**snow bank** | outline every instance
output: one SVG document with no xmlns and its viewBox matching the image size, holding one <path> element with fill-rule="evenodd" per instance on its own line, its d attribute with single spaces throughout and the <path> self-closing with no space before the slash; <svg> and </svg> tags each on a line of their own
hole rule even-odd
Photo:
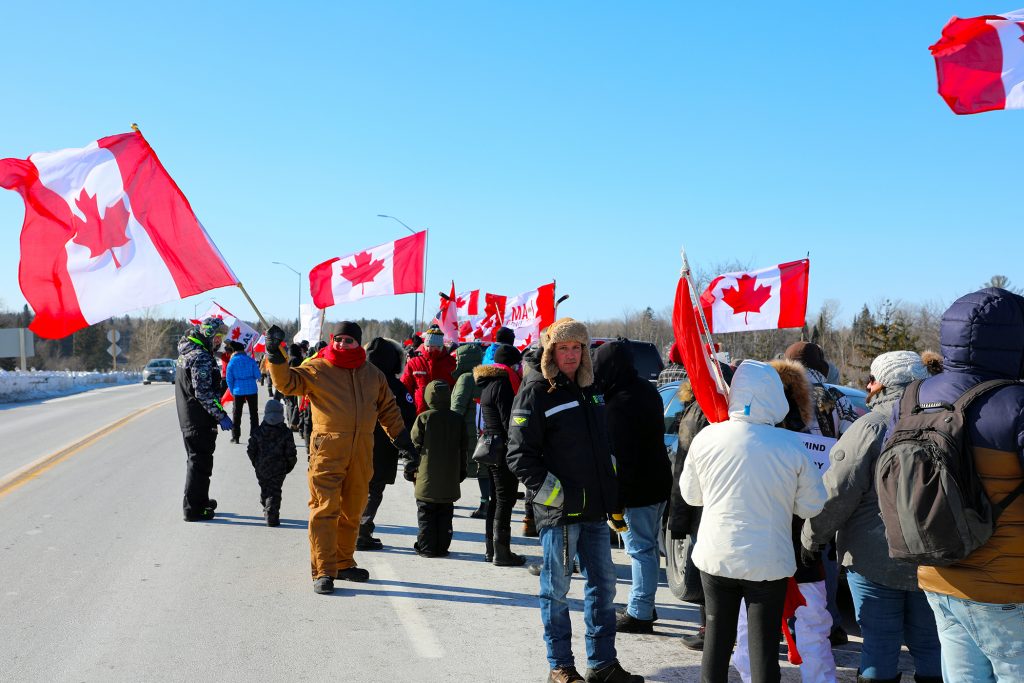
<svg viewBox="0 0 1024 683">
<path fill-rule="evenodd" d="M 96 388 L 141 382 L 141 372 L 83 372 L 61 371 L 0 371 L 0 403 L 8 403 L 42 399 L 73 394 Z"/>
</svg>

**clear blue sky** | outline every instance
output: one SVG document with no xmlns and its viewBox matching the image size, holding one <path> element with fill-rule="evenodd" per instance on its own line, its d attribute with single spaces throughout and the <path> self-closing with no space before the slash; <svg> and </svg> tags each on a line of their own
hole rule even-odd
<svg viewBox="0 0 1024 683">
<path fill-rule="evenodd" d="M 429 228 L 428 315 L 453 277 L 458 290 L 477 288 L 511 295 L 557 278 L 559 292 L 572 295 L 559 312 L 590 320 L 650 306 L 659 311 L 671 305 L 683 243 L 695 267 L 740 260 L 756 268 L 811 255 L 810 311 L 827 299 L 840 300 L 844 319 L 882 298 L 948 303 L 999 273 L 1024 286 L 1024 240 L 1014 208 L 1021 193 L 1019 150 L 1024 111 L 955 117 L 937 95 L 930 45 L 951 15 L 972 16 L 1014 9 L 975 1 L 836 4 L 823 3 L 738 3 L 484 2 L 177 3 L 173 9 L 141 3 L 5 7 L 0 158 L 78 146 L 138 123 L 233 268 L 266 315 L 295 316 L 298 277 L 270 261 L 281 260 L 305 272 L 318 262 L 403 236 L 401 225 L 375 216 L 392 213 L 415 228 Z M 24 305 L 17 281 L 18 242 L 24 207 L 18 194 L 0 191 L 0 298 L 8 309 Z M 413 296 L 407 294 L 333 308 L 328 317 L 412 317 Z M 237 289 L 225 289 L 161 308 L 166 315 L 190 314 L 211 296 L 242 317 L 253 318 Z"/>
</svg>

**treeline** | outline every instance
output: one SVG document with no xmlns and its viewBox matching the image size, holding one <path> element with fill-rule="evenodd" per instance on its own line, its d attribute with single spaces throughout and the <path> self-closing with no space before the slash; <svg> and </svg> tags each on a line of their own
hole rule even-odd
<svg viewBox="0 0 1024 683">
<path fill-rule="evenodd" d="M 808 316 L 805 328 L 715 335 L 715 341 L 731 360 L 774 358 L 794 341 L 809 340 L 822 346 L 828 359 L 840 370 L 840 383 L 864 386 L 871 360 L 881 353 L 894 350 L 939 351 L 939 325 L 942 314 L 950 302 L 917 304 L 886 300 L 873 305 L 863 304 L 859 312 L 849 324 L 839 323 L 840 303 L 829 299 L 818 312 Z M 145 310 L 141 315 L 119 317 L 77 332 L 62 340 L 35 339 L 36 356 L 29 359 L 29 367 L 42 370 L 88 370 L 113 368 L 113 360 L 108 351 L 107 331 L 115 329 L 120 333 L 118 368 L 140 369 L 152 358 L 176 358 L 178 341 L 191 325 L 185 320 L 156 317 Z M 648 307 L 639 311 L 626 311 L 619 318 L 587 321 L 592 337 L 621 337 L 652 342 L 666 355 L 673 338 L 670 306 L 658 312 Z M 401 341 L 412 335 L 413 325 L 396 317 L 390 320 L 360 319 L 364 342 L 380 335 Z M 32 315 L 27 306 L 20 312 L 0 312 L 0 328 L 27 327 Z M 996 275 L 980 287 L 999 287 L 1020 293 L 1005 276 Z M 297 331 L 296 321 L 271 318 L 268 322 L 281 326 L 289 340 Z M 18 359 L 0 359 L 0 369 L 15 369 Z M 716 272 L 743 270 L 742 264 L 730 264 Z M 325 324 L 325 339 L 338 322 L 329 320 Z M 698 274 L 697 287 L 701 290 L 709 278 Z M 256 321 L 246 321 L 258 330 L 262 325 Z M 572 315 L 568 305 L 559 315 Z"/>
</svg>

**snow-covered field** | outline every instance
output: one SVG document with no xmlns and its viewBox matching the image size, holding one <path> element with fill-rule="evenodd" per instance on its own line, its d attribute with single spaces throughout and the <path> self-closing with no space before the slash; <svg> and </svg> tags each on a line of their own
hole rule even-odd
<svg viewBox="0 0 1024 683">
<path fill-rule="evenodd" d="M 0 403 L 22 402 L 73 394 L 100 387 L 137 383 L 141 381 L 141 372 L 83 372 L 61 371 L 0 371 Z"/>
</svg>

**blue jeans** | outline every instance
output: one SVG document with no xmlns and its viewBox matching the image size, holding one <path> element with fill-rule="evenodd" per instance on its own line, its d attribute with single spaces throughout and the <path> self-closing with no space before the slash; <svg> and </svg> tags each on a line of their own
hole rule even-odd
<svg viewBox="0 0 1024 683">
<path fill-rule="evenodd" d="M 863 639 L 860 661 L 859 674 L 866 678 L 888 680 L 896 678 L 901 646 L 905 642 L 914 660 L 915 671 L 919 676 L 939 677 L 941 669 L 939 640 L 934 616 L 923 591 L 907 591 L 886 587 L 848 569 L 847 578 L 853 600 L 857 621 L 861 628 Z"/>
<path fill-rule="evenodd" d="M 643 507 L 625 508 L 624 518 L 629 530 L 621 534 L 625 549 L 632 561 L 632 585 L 626 612 L 635 619 L 648 620 L 652 619 L 660 566 L 660 555 L 658 539 L 665 502 Z"/>
<path fill-rule="evenodd" d="M 567 595 L 569 588 L 574 557 L 578 557 L 580 568 L 585 581 L 584 602 L 585 639 L 588 665 L 591 669 L 599 669 L 617 662 L 615 647 L 616 618 L 614 604 L 616 578 L 606 522 L 573 523 L 567 526 L 541 529 L 539 534 L 543 555 L 540 579 L 540 603 L 548 661 L 551 669 L 561 666 L 576 666 L 571 647 L 571 624 Z"/>
<path fill-rule="evenodd" d="M 945 595 L 925 592 L 935 616 L 942 649 L 942 673 L 945 680 L 960 683 L 1018 683 L 1024 680 L 1024 603 L 993 604 L 968 601 Z"/>
</svg>

